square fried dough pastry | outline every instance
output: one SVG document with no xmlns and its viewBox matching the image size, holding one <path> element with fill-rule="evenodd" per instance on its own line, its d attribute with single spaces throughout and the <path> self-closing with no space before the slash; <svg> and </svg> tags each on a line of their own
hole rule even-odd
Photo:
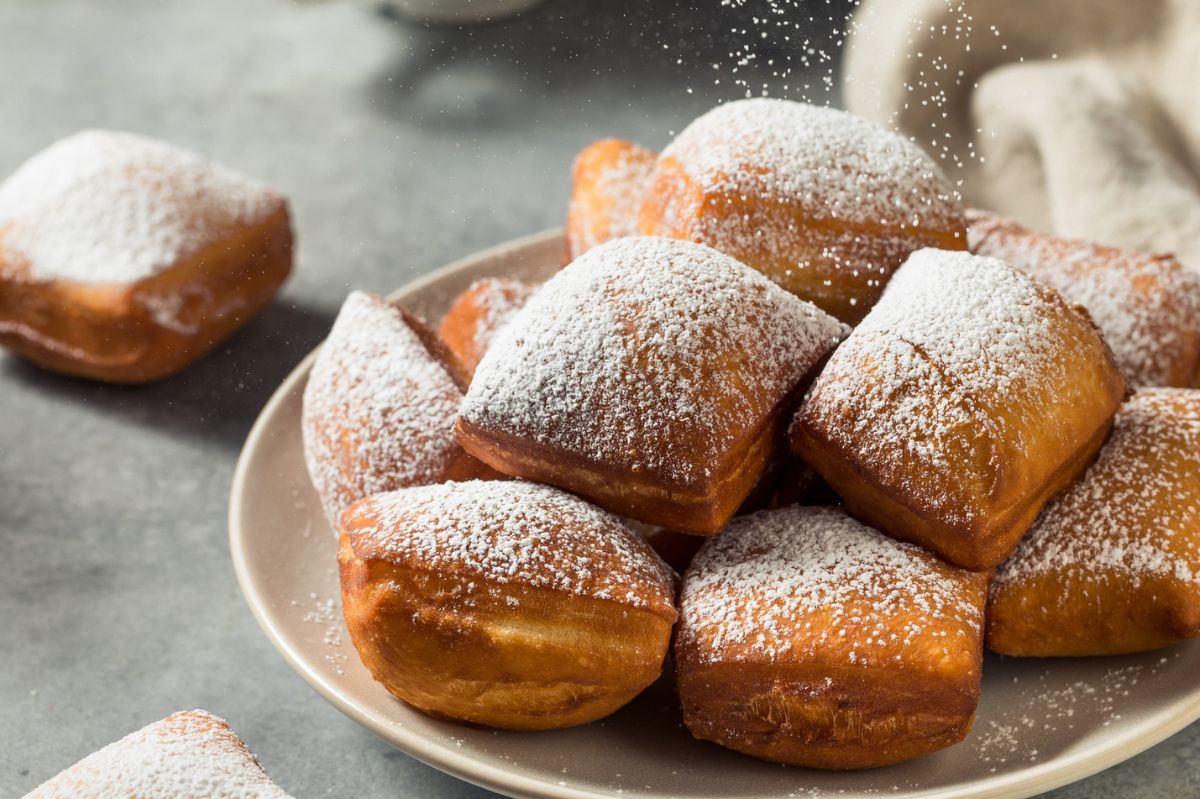
<svg viewBox="0 0 1200 799">
<path fill-rule="evenodd" d="M 539 285 L 506 278 L 482 278 L 475 281 L 455 298 L 437 330 L 441 338 L 455 355 L 466 371 L 472 375 L 497 334 L 527 302 Z"/>
<path fill-rule="evenodd" d="M 892 540 L 835 508 L 793 506 L 736 518 L 722 534 L 707 541 L 685 574 L 680 603 L 681 620 L 673 653 L 686 726 L 697 737 L 767 760 L 826 769 L 870 768 L 907 760 L 955 744 L 969 732 L 980 694 L 983 613 L 988 576 L 953 567 L 917 547 Z"/>
<path fill-rule="evenodd" d="M 368 495 L 415 485 L 496 476 L 493 471 L 467 453 L 455 442 L 454 423 L 468 378 L 455 357 L 425 322 L 383 298 L 357 291 L 350 293 L 313 365 L 303 394 L 302 433 L 308 471 L 331 525 L 336 530 L 341 513 L 354 502 Z"/>
<path fill-rule="evenodd" d="M 1200 277 L 1171 256 L 1142 253 L 1041 234 L 986 212 L 968 211 L 968 241 L 971 252 L 1001 259 L 1060 291 L 1066 299 L 1086 308 L 1114 352 L 1118 364 L 1133 385 L 1192 387 L 1200 376 Z"/>
<path fill-rule="evenodd" d="M 180 711 L 147 726 L 92 754 L 35 789 L 24 799 L 228 799 L 291 799 L 269 779 L 252 753 L 224 721 L 203 710 Z"/>
<path fill-rule="evenodd" d="M 293 237 L 286 200 L 268 187 L 191 152 L 131 134 L 89 129 L 59 141 L 29 160 L 0 186 L 0 344 L 50 370 L 113 382 L 140 383 L 167 377 L 198 358 L 256 314 L 274 296 L 292 268 Z"/>
<path fill-rule="evenodd" d="M 612 239 L 636 234 L 638 214 L 658 154 L 627 140 L 605 139 L 594 142 L 579 153 L 575 160 L 572 175 L 572 187 L 565 230 L 568 262 L 594 247 Z"/>
<path fill-rule="evenodd" d="M 639 233 L 685 239 L 707 244 L 762 272 L 776 283 L 852 325 L 867 313 L 893 273 L 911 252 L 921 248 L 966 249 L 962 210 L 956 191 L 932 159 L 908 139 L 847 112 L 779 99 L 755 98 L 723 104 L 696 119 L 660 154 L 639 214 Z"/>
<path fill-rule="evenodd" d="M 898 271 L 878 304 L 834 354 L 812 387 L 791 428 L 791 445 L 843 498 L 852 513 L 896 538 L 920 544 L 966 568 L 991 568 L 1008 556 L 1047 500 L 1066 487 L 1084 469 L 1102 443 L 1127 388 L 1110 351 L 1086 314 L 1067 304 L 1057 292 L 1000 261 L 959 252 L 921 250 Z"/>
<path fill-rule="evenodd" d="M 501 472 L 565 488 L 624 516 L 686 532 L 710 534 L 720 529 L 750 492 L 764 470 L 804 377 L 846 331 L 842 324 L 729 257 L 705 246 L 662 238 L 630 237 L 607 242 L 585 254 L 547 281 L 497 339 L 480 364 L 462 406 L 456 432 L 465 449 Z"/>
<path fill-rule="evenodd" d="M 1046 508 L 1011 557 L 998 569 L 989 602 L 987 645 L 996 652 L 1021 656 L 1071 656 L 1115 654 L 1153 649 L 1194 637 L 1200 632 L 1200 391 L 1179 389 L 1141 389 L 1120 409 L 1111 437 L 1083 478 Z"/>
<path fill-rule="evenodd" d="M 339 558 L 344 612 L 348 630 L 365 666 L 391 693 L 428 714 L 506 729 L 550 729 L 585 723 L 616 711 L 659 677 L 675 619 L 673 573 L 622 520 L 558 489 L 520 481 L 474 481 L 413 488 L 373 496 L 353 505 L 343 518 Z"/>
</svg>

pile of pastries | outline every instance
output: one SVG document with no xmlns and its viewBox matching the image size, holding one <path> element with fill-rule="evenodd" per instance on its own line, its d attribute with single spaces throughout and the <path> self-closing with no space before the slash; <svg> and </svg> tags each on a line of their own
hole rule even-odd
<svg viewBox="0 0 1200 799">
<path fill-rule="evenodd" d="M 838 110 L 756 98 L 725 104 L 694 121 L 660 154 L 622 140 L 596 142 L 577 158 L 566 232 L 567 265 L 540 286 L 490 278 L 461 294 L 437 328 L 383 298 L 351 293 L 314 365 L 303 396 L 303 437 L 309 469 L 331 525 L 338 531 L 343 610 L 352 639 L 366 667 L 393 695 L 434 716 L 508 729 L 547 729 L 595 721 L 629 702 L 671 663 L 685 725 L 696 736 L 767 760 L 830 769 L 865 768 L 908 760 L 963 740 L 979 702 L 983 647 L 1012 656 L 1105 655 L 1165 646 L 1200 633 L 1200 353 L 1200 278 L 1176 260 L 1053 238 L 964 207 L 934 162 L 912 142 Z"/>
</svg>

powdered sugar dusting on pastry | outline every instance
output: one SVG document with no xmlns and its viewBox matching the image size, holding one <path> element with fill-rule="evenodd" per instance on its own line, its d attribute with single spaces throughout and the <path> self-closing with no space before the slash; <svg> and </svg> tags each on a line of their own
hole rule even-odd
<svg viewBox="0 0 1200 799">
<path fill-rule="evenodd" d="M 995 591 L 1048 575 L 1056 575 L 1060 580 L 1077 579 L 1086 584 L 1118 580 L 1124 585 L 1137 586 L 1142 578 L 1156 575 L 1200 585 L 1200 392 L 1182 389 L 1141 389 L 1125 404 L 1117 415 L 1111 437 L 1082 479 L 1045 509 L 1011 557 L 996 573 Z"/>
<path fill-rule="evenodd" d="M 672 573 L 650 547 L 617 517 L 574 496 L 547 486 L 521 481 L 469 481 L 411 488 L 369 497 L 348 511 L 344 524 L 359 559 L 376 558 L 445 575 L 456 574 L 471 588 L 476 580 L 495 585 L 517 585 L 556 590 L 674 614 Z"/>
<path fill-rule="evenodd" d="M 446 370 L 431 355 L 396 307 L 384 299 L 354 291 L 347 299 L 314 364 L 304 393 L 303 424 L 305 453 L 309 472 L 331 522 L 335 525 L 342 511 L 355 500 L 375 493 L 438 480 L 460 450 L 452 431 L 462 394 Z"/>
<path fill-rule="evenodd" d="M 776 99 L 756 98 L 723 104 L 696 119 L 663 151 L 662 158 L 675 158 L 705 191 L 799 202 L 813 218 L 895 228 L 932 227 L 943 229 L 957 225 L 958 195 L 934 162 L 913 142 L 859 117 L 839 110 Z"/>
<path fill-rule="evenodd" d="M 19 275 L 35 281 L 68 280 L 89 283 L 133 283 L 158 274 L 239 226 L 258 223 L 280 207 L 280 197 L 259 183 L 186 150 L 132 134 L 99 130 L 86 130 L 57 142 L 28 160 L 0 186 L 0 231 L 6 261 L 23 271 Z"/>
<path fill-rule="evenodd" d="M 715 472 L 740 442 L 748 438 L 820 358 L 845 334 L 846 328 L 814 306 L 791 295 L 737 261 L 702 245 L 651 237 L 630 237 L 609 242 L 586 253 L 548 281 L 496 340 L 478 368 L 462 408 L 462 419 L 484 428 L 529 439 L 598 463 L 613 463 L 675 483 L 693 486 Z M 710 434 L 695 444 L 697 429 Z"/>
<path fill-rule="evenodd" d="M 472 283 L 466 292 L 476 297 L 475 304 L 483 312 L 475 328 L 473 342 L 477 352 L 482 353 L 486 352 L 496 334 L 512 320 L 539 286 L 508 278 L 483 278 Z"/>
<path fill-rule="evenodd" d="M 977 211 L 969 213 L 968 240 L 971 251 L 1002 259 L 1060 291 L 1069 300 L 1086 308 L 1113 350 L 1119 365 L 1136 385 L 1191 385 L 1200 355 L 1200 279 L 1171 256 L 1155 255 L 1041 235 L 1001 218 Z"/>
<path fill-rule="evenodd" d="M 977 647 L 983 618 L 984 578 L 950 566 L 916 546 L 894 541 L 837 509 L 794 506 L 736 518 L 722 534 L 707 541 L 686 573 L 680 602 L 682 615 L 679 635 L 684 646 L 713 661 L 769 662 L 792 650 L 798 634 L 806 647 L 819 647 L 822 654 L 842 653 L 850 666 L 880 665 L 881 652 L 894 657 L 897 645 L 920 651 Z M 820 615 L 819 623 L 805 624 L 805 619 Z"/>
<path fill-rule="evenodd" d="M 91 755 L 34 790 L 25 799 L 128 799 L 132 797 L 154 797 L 158 799 L 289 799 L 288 795 L 270 781 L 253 755 L 224 721 L 201 709 L 176 713 L 137 731 Z"/>
<path fill-rule="evenodd" d="M 633 235 L 637 232 L 638 214 L 655 162 L 655 153 L 630 142 L 616 152 L 616 157 L 604 162 L 602 167 L 591 165 L 594 172 L 590 197 L 582 198 L 577 191 L 572 193 L 567 219 L 582 217 L 584 224 L 568 224 L 567 235 L 571 237 L 570 248 L 572 253 L 580 254 L 608 240 Z M 589 216 L 590 206 L 599 201 L 607 211 L 604 215 L 607 225 L 598 225 Z M 588 155 L 585 149 L 579 159 Z M 577 158 L 576 171 L 581 162 Z"/>
<path fill-rule="evenodd" d="M 967 524 L 978 516 L 979 507 L 963 498 L 973 476 L 989 483 L 973 489 L 989 495 L 991 474 L 971 475 L 964 466 L 993 458 L 989 443 L 1009 441 L 1026 419 L 982 409 L 1000 406 L 1027 413 L 1046 413 L 1056 397 L 1054 379 L 1061 375 L 1066 351 L 1075 344 L 1070 327 L 1055 323 L 1062 313 L 1035 280 L 1000 261 L 959 252 L 926 249 L 915 252 L 893 278 L 880 301 L 830 359 L 797 417 L 839 446 L 850 447 L 891 483 L 916 473 L 929 484 L 922 499 L 932 504 L 943 518 Z"/>
</svg>

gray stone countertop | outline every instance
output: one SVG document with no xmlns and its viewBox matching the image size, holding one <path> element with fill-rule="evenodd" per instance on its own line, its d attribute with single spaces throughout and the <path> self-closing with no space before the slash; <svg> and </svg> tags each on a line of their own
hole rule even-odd
<svg viewBox="0 0 1200 799">
<path fill-rule="evenodd" d="M 296 272 L 279 301 L 214 353 L 172 380 L 141 388 L 105 386 L 48 374 L 0 354 L 0 796 L 15 798 L 95 749 L 179 708 L 204 707 L 228 719 L 278 783 L 298 797 L 481 796 L 486 794 L 392 749 L 337 711 L 293 674 L 256 626 L 236 584 L 227 545 L 227 496 L 237 453 L 259 409 L 282 378 L 323 336 L 349 288 L 386 292 L 433 268 L 504 240 L 562 223 L 573 155 L 592 139 L 616 134 L 656 147 L 717 100 L 741 95 L 737 77 L 781 81 L 762 60 L 732 76 L 726 7 L 713 0 L 703 16 L 649 0 L 554 0 L 515 22 L 460 30 L 406 25 L 358 2 L 0 0 L 0 176 L 58 137 L 90 125 L 132 130 L 194 148 L 279 186 L 291 199 L 300 246 Z M 1137 758 L 1054 794 L 1057 798 L 1197 796 L 1196 761 L 1200 730 L 1195 725 Z M 820 70 L 785 77 L 820 98 L 831 84 Z"/>
</svg>

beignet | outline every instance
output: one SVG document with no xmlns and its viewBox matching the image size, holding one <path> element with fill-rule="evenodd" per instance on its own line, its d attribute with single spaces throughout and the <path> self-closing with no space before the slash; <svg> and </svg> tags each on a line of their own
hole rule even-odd
<svg viewBox="0 0 1200 799">
<path fill-rule="evenodd" d="M 980 692 L 983 614 L 988 576 L 953 567 L 915 546 L 894 541 L 836 509 L 793 506 L 735 519 L 723 533 L 707 541 L 685 575 L 680 602 L 681 619 L 673 655 L 686 727 L 696 736 L 763 759 L 824 769 L 867 768 L 895 763 L 934 751 L 962 740 L 970 729 Z"/>
<path fill-rule="evenodd" d="M 165 378 L 190 364 L 251 318 L 274 296 L 292 268 L 293 237 L 286 200 L 268 187 L 191 152 L 131 134 L 89 129 L 61 140 L 30 159 L 0 186 L 0 344 L 49 370 L 112 382 L 139 383 Z"/>
<path fill-rule="evenodd" d="M 968 211 L 968 241 L 971 252 L 1000 258 L 1060 291 L 1066 299 L 1086 308 L 1100 329 L 1127 378 L 1136 385 L 1189 387 L 1195 384 L 1200 366 L 1200 277 L 1171 256 L 1148 254 L 1044 235 L 986 212 Z"/>
<path fill-rule="evenodd" d="M 659 677 L 675 618 L 673 575 L 651 549 L 618 518 L 554 488 L 517 481 L 474 481 L 412 488 L 370 497 L 353 505 L 343 517 L 339 558 L 344 612 L 348 629 L 365 666 L 391 693 L 426 713 L 500 728 L 532 730 L 578 725 L 610 714 Z"/>
<path fill-rule="evenodd" d="M 852 325 L 866 315 L 894 271 L 912 251 L 925 247 L 964 249 L 966 245 L 961 206 L 954 188 L 936 165 L 916 144 L 863 119 L 837 110 L 783 100 L 759 98 L 726 103 L 701 116 L 680 133 L 658 158 L 640 213 L 639 233 L 680 238 L 707 244 L 762 272 L 776 283 Z"/>
<path fill-rule="evenodd" d="M 627 237 L 595 247 L 551 278 L 502 332 L 480 364 L 460 410 L 456 433 L 465 449 L 501 472 L 565 488 L 621 515 L 681 531 L 710 535 L 721 528 L 751 491 L 765 467 L 804 377 L 844 334 L 845 326 L 730 258 L 702 245 L 660 238 Z"/>
<path fill-rule="evenodd" d="M 954 563 L 967 568 L 990 568 L 1008 556 L 1044 504 L 1082 472 L 1104 439 L 1127 389 L 1110 352 L 1086 314 L 1069 305 L 1052 289 L 1000 261 L 959 252 L 921 250 L 908 259 L 873 310 L 834 353 L 791 425 L 791 445 L 843 498 L 850 512 L 898 539 L 919 543 Z"/>
<path fill-rule="evenodd" d="M 269 779 L 252 753 L 224 721 L 203 710 L 178 712 L 147 726 L 92 754 L 35 789 L 24 799 L 291 799 Z"/>
<path fill-rule="evenodd" d="M 537 289 L 537 285 L 506 278 L 482 278 L 474 282 L 463 292 L 456 297 L 439 328 L 439 335 L 469 374 L 473 374 L 479 362 L 499 330 L 511 320 Z"/>
<path fill-rule="evenodd" d="M 1038 656 L 1102 655 L 1148 650 L 1191 638 L 1200 633 L 1200 391 L 1177 389 L 1140 389 L 1118 412 L 1111 437 L 1083 478 L 1047 507 L 1008 561 L 998 569 L 989 604 L 987 643 L 990 649 L 1009 655 Z"/>
<path fill-rule="evenodd" d="M 467 376 L 448 349 L 422 321 L 383 298 L 354 291 L 347 298 L 312 367 L 303 395 L 302 430 L 307 468 L 329 521 L 336 531 L 341 513 L 357 500 L 375 493 L 416 485 L 491 476 L 496 473 L 462 450 L 454 439 L 454 422 Z"/>
<path fill-rule="evenodd" d="M 571 194 L 565 230 L 568 262 L 594 247 L 612 239 L 637 233 L 638 213 L 657 157 L 656 153 L 629 141 L 614 139 L 604 139 L 592 143 L 581 151 L 574 162 Z"/>
</svg>

